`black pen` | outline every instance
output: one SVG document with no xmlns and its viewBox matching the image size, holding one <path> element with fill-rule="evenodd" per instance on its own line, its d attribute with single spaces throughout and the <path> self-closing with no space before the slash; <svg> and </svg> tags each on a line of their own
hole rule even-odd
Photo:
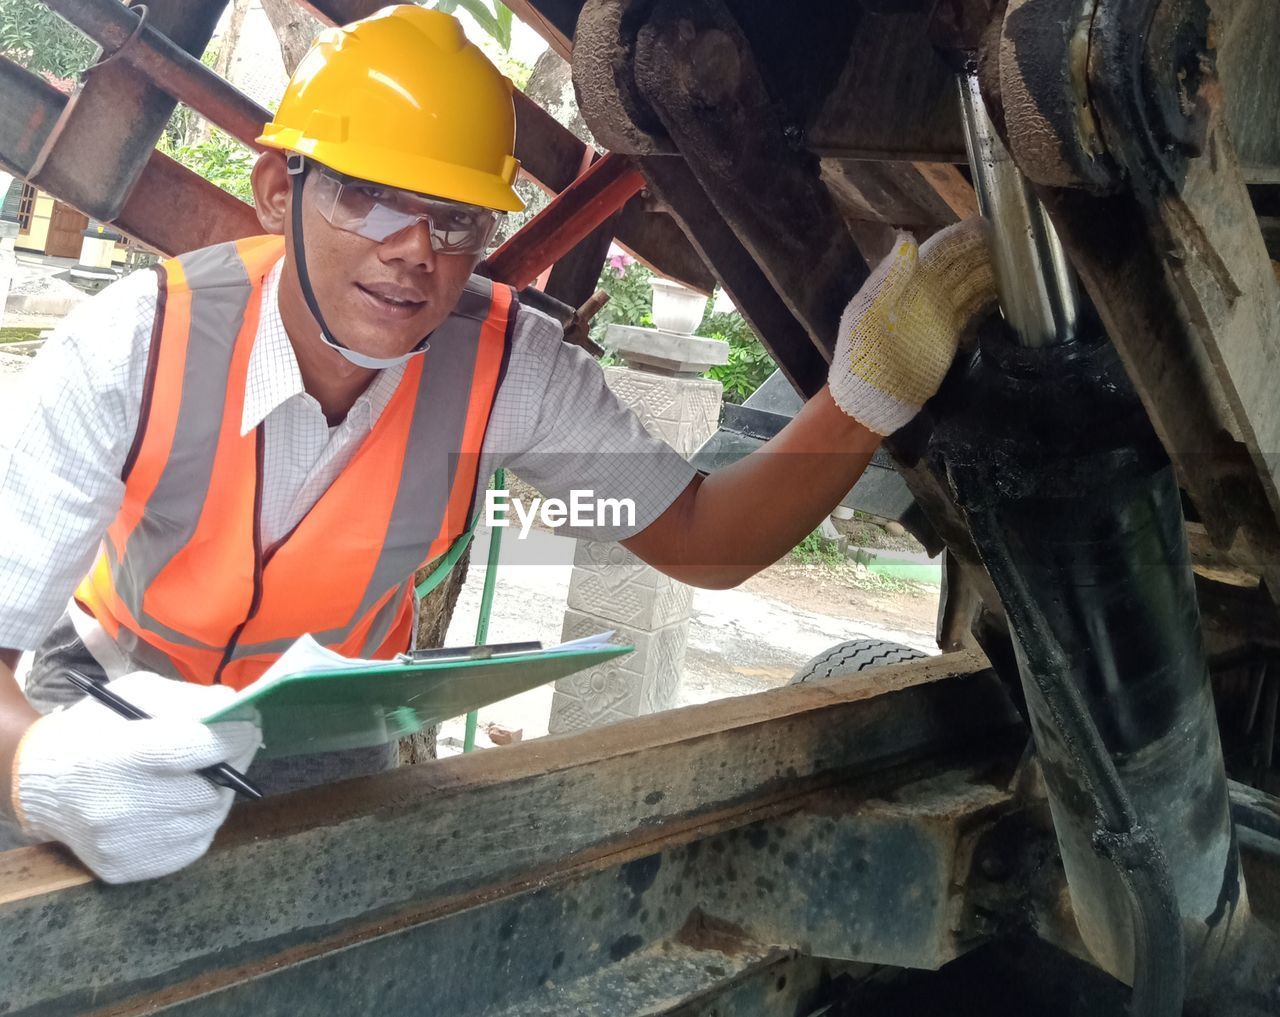
<svg viewBox="0 0 1280 1017">
<path fill-rule="evenodd" d="M 67 668 L 64 674 L 74 685 L 122 717 L 133 720 L 153 719 L 149 715 L 109 690 L 103 684 L 74 669 Z M 248 798 L 259 799 L 264 797 L 262 792 L 242 774 L 226 763 L 221 763 L 196 771 L 213 784 L 231 789 Z"/>
</svg>

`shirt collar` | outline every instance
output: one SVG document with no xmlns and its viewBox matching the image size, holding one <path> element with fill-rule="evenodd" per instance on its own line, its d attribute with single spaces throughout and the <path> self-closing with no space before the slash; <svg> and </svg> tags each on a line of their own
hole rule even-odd
<svg viewBox="0 0 1280 1017">
<path fill-rule="evenodd" d="M 283 256 L 270 270 L 263 285 L 258 327 L 249 360 L 241 425 L 241 436 L 246 435 L 260 424 L 271 412 L 290 398 L 305 391 L 294 351 L 285 330 L 278 306 L 278 289 L 283 263 Z"/>
<path fill-rule="evenodd" d="M 258 327 L 249 361 L 241 425 L 241 436 L 246 435 L 260 424 L 277 408 L 293 397 L 306 394 L 296 357 L 279 312 L 278 290 L 283 264 L 283 256 L 272 268 L 264 280 Z M 404 374 L 405 364 L 380 371 L 368 389 L 355 401 L 344 423 L 364 429 L 371 428 L 389 401 Z"/>
</svg>

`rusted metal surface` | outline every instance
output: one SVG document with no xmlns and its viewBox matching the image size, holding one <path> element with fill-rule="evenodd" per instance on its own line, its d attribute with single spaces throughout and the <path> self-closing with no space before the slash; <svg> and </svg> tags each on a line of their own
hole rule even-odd
<svg viewBox="0 0 1280 1017">
<path fill-rule="evenodd" d="M 626 157 L 610 154 L 594 163 L 501 247 L 485 260 L 484 270 L 490 277 L 519 288 L 526 286 L 588 236 L 644 187 L 644 177 Z"/>
<path fill-rule="evenodd" d="M 148 7 L 140 14 L 116 0 L 41 0 L 49 7 L 102 46 L 106 57 L 121 61 L 140 72 L 149 82 L 175 96 L 251 148 L 271 114 L 152 26 Z"/>
<path fill-rule="evenodd" d="M 545 288 L 550 295 L 580 309 L 598 293 L 602 293 L 605 303 L 609 299 L 607 294 L 597 289 L 620 219 L 619 213 L 613 213 L 591 232 L 574 248 L 557 260 L 546 279 Z"/>
<path fill-rule="evenodd" d="M 741 828 L 791 815 L 816 793 L 829 811 L 837 800 L 820 793 L 854 782 L 874 794 L 876 773 L 913 777 L 907 764 L 970 745 L 987 755 L 1019 726 L 996 682 L 979 668 L 984 658 L 972 653 L 927 659 L 849 679 L 803 686 L 649 717 L 570 737 L 543 740 L 412 768 L 236 809 L 210 855 L 174 878 L 134 886 L 106 887 L 94 883 L 59 850 L 35 847 L 0 856 L 0 927 L 10 1013 L 64 1013 L 93 1005 L 123 1013 L 225 990 L 288 968 L 313 981 L 351 951 L 398 951 L 402 962 L 384 970 L 427 972 L 434 965 L 406 959 L 415 928 L 439 944 L 443 917 L 466 914 L 486 900 L 532 900 L 530 892 L 583 877 L 612 887 L 625 914 L 643 917 L 653 935 L 680 928 L 687 916 L 636 901 L 629 882 L 648 870 L 639 862 L 619 877 L 618 866 L 668 852 L 696 853 L 693 842 L 735 835 L 742 851 L 783 864 L 786 851 L 755 847 Z M 701 890 L 730 906 L 735 898 L 764 900 L 760 886 L 729 888 L 726 869 L 712 870 Z M 487 956 L 513 948 L 511 937 L 477 922 L 471 943 Z M 811 924 L 784 897 L 788 883 L 778 871 L 770 911 L 791 912 L 796 928 Z M 536 938 L 553 962 L 547 919 L 529 922 L 521 935 Z M 565 936 L 558 947 L 600 952 L 595 935 Z M 672 894 L 691 894 L 672 864 L 662 875 Z M 839 909 L 827 886 L 814 906 L 833 916 Z M 879 866 L 866 866 L 866 893 L 886 878 Z M 588 919 L 561 900 L 553 906 L 562 918 Z M 346 976 L 347 991 L 373 991 Z M 62 959 L 52 968 L 42 960 L 53 953 Z"/>
<path fill-rule="evenodd" d="M 550 880 L 527 893 L 497 898 L 313 960 L 270 969 L 251 982 L 173 1008 L 173 1012 L 192 1015 L 293 1014 L 309 1000 L 323 999 L 329 1012 L 412 1014 L 426 997 L 442 1012 L 553 1015 L 572 1013 L 646 1014 L 676 1002 L 735 992 L 760 969 L 801 954 L 828 959 L 935 969 L 982 943 L 986 937 L 969 915 L 966 892 L 978 836 L 1011 811 L 1009 794 L 977 771 L 957 767 L 938 777 L 916 780 L 885 775 L 881 782 L 809 796 L 794 811 L 566 880 Z M 417 972 L 388 986 L 386 972 Z"/>
<path fill-rule="evenodd" d="M 111 60 L 108 55 L 84 74 L 84 81 L 70 99 L 48 135 L 27 179 L 91 216 L 107 223 L 118 218 L 139 179 L 177 100 L 139 76 L 124 60 Z M 176 46 L 196 57 L 203 53 L 225 4 L 222 0 L 194 5 L 177 0 L 148 0 L 147 25 L 170 38 Z"/>
<path fill-rule="evenodd" d="M 0 55 L 0 92 L 7 98 L 0 106 L 0 162 L 17 175 L 26 178 L 66 102 L 66 97 L 42 79 Z"/>
<path fill-rule="evenodd" d="M 162 253 L 169 255 L 257 233 L 261 228 L 252 208 L 211 184 L 163 154 L 152 151 L 138 185 L 113 223 L 126 233 Z M 19 176 L 28 177 L 31 165 L 68 99 L 47 83 L 0 56 L 0 92 L 15 101 L 0 103 L 0 159 Z M 202 210 L 200 215 L 189 214 L 194 207 Z"/>
</svg>

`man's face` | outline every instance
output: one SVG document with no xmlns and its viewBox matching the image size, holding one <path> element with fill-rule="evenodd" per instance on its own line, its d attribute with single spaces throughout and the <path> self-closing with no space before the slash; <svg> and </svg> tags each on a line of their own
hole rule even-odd
<svg viewBox="0 0 1280 1017">
<path fill-rule="evenodd" d="M 307 269 L 325 321 L 334 337 L 353 350 L 377 357 L 394 357 L 409 351 L 446 319 L 457 303 L 479 257 L 433 252 L 427 224 L 420 222 L 378 243 L 332 225 L 317 211 L 312 194 L 317 176 L 310 173 L 303 191 L 303 215 Z"/>
<path fill-rule="evenodd" d="M 317 170 L 308 173 L 303 190 L 302 218 L 307 272 L 322 314 L 333 337 L 354 351 L 385 359 L 407 353 L 445 320 L 456 305 L 480 255 L 435 253 L 426 223 L 419 222 L 379 242 L 331 225 L 315 205 Z M 287 328 L 306 311 L 293 256 L 286 258 L 281 283 L 281 306 Z M 283 201 L 281 224 L 289 245 L 299 243 L 292 230 L 291 201 L 295 199 L 291 189 L 277 196 Z M 276 182 L 288 188 L 287 178 Z"/>
</svg>

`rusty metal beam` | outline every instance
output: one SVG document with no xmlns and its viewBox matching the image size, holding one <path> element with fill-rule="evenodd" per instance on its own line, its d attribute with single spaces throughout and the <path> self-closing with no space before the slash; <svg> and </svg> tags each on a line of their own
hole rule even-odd
<svg viewBox="0 0 1280 1017">
<path fill-rule="evenodd" d="M 117 0 L 42 0 L 45 4 L 100 45 L 107 56 L 131 66 L 152 84 L 175 96 L 251 148 L 256 147 L 255 140 L 271 117 L 271 113 L 246 96 L 153 26 L 149 14 L 136 14 Z"/>
<path fill-rule="evenodd" d="M 972 865 L 985 833 L 1016 811 L 1011 794 L 980 769 L 956 766 L 937 776 L 921 777 L 903 769 L 798 799 L 785 812 L 707 837 L 569 876 L 549 876 L 528 889 L 502 886 L 466 907 L 452 906 L 418 924 L 312 958 L 261 965 L 258 974 L 202 998 L 183 1000 L 167 1011 L 185 1016 L 222 1014 L 290 1015 L 313 1008 L 329 1013 L 420 1014 L 422 999 L 431 999 L 433 1013 L 556 1017 L 577 1013 L 655 1014 L 735 993 L 757 972 L 799 955 L 824 959 L 836 972 L 874 963 L 934 970 L 987 940 L 990 930 L 969 902 Z M 765 1016 L 780 1013 L 776 978 L 773 997 L 729 1012 Z M 155 994 L 127 1001 L 116 1013 L 135 1013 L 158 1001 Z"/>
<path fill-rule="evenodd" d="M 287 1012 L 281 1002 L 302 991 L 413 993 L 435 966 L 424 961 L 454 915 L 471 922 L 482 976 L 468 979 L 475 993 L 520 993 L 557 968 L 553 953 L 564 948 L 558 979 L 586 974 L 606 956 L 624 959 L 645 944 L 622 937 L 548 937 L 548 916 L 586 930 L 609 927 L 608 915 L 576 910 L 556 888 L 596 878 L 614 894 L 602 906 L 644 923 L 634 934 L 662 939 L 682 929 L 690 907 L 707 900 L 750 928 L 746 937 L 787 942 L 809 925 L 799 901 L 788 904 L 787 849 L 770 850 L 745 828 L 811 809 L 855 817 L 868 794 L 912 776 L 911 764 L 969 745 L 988 755 L 1007 733 L 1021 747 L 1021 727 L 980 654 L 964 653 L 644 718 L 565 738 L 541 740 L 309 791 L 235 810 L 208 857 L 173 878 L 135 886 L 102 887 L 60 850 L 34 847 L 0 855 L 0 924 L 9 1014 L 68 1013 L 99 1007 L 126 1014 L 183 1003 L 188 1013 L 241 1013 L 234 1002 L 277 971 L 285 990 L 258 1013 Z M 679 888 L 681 864 L 659 873 L 644 859 L 694 857 L 694 845 L 735 831 L 742 856 L 782 897 L 769 898 L 753 872 L 749 894 L 740 894 L 712 867 Z M 814 928 L 835 953 L 857 954 L 860 936 L 841 932 L 826 873 L 853 877 L 854 869 L 834 854 L 831 871 L 815 859 L 805 862 L 830 918 Z M 911 935 L 930 964 L 965 946 L 964 934 L 919 925 Z M 530 907 L 528 923 L 488 925 L 474 909 L 490 900 Z M 364 958 L 387 974 L 383 980 L 355 977 L 344 965 Z M 532 971 L 504 966 L 535 942 L 538 964 Z M 769 904 L 762 912 L 732 911 L 737 895 Z M 441 981 L 459 991 L 458 966 L 449 964 Z M 825 837 L 835 824 L 817 817 L 812 832 Z M 845 804 L 826 793 L 842 787 L 856 796 Z M 553 891 L 542 912 L 534 906 L 539 888 Z M 773 923 L 762 915 L 790 908 L 793 917 Z M 885 872 L 868 864 L 867 892 Z M 640 898 L 661 880 L 651 908 Z"/>
<path fill-rule="evenodd" d="M 559 260 L 614 214 L 645 186 L 645 179 L 629 158 L 610 153 L 593 163 L 572 183 L 561 191 L 556 198 L 485 260 L 483 271 L 490 277 L 519 288 L 529 285 L 547 268 Z"/>
<path fill-rule="evenodd" d="M 260 232 L 261 228 L 252 208 L 206 181 L 168 157 L 153 150 L 144 168 L 138 184 L 113 222 L 124 232 L 167 256 Z M 66 96 L 17 65 L 0 56 L 0 92 L 14 101 L 0 103 L 0 161 L 24 179 L 67 101 Z M 203 210 L 199 217 L 189 214 L 194 207 Z"/>
<path fill-rule="evenodd" d="M 107 58 L 85 72 L 84 82 L 66 104 L 27 174 L 29 181 L 93 217 L 106 222 L 117 219 L 138 182 L 177 100 L 138 75 L 125 61 Z M 226 0 L 194 5 L 177 0 L 147 0 L 147 24 L 192 56 L 198 57 L 207 46 Z"/>
<path fill-rule="evenodd" d="M 552 268 L 546 280 L 545 291 L 548 295 L 576 308 L 581 308 L 590 301 L 592 317 L 608 302 L 608 294 L 598 289 L 601 274 L 606 263 L 620 217 L 616 212 L 585 238 L 572 250 L 558 260 Z"/>
</svg>

